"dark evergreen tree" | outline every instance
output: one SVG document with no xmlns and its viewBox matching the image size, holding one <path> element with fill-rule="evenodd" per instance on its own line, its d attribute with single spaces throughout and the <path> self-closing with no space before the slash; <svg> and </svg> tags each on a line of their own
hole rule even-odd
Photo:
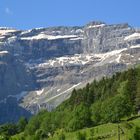
<svg viewBox="0 0 140 140">
<path fill-rule="evenodd" d="M 28 122 L 26 118 L 22 117 L 21 117 L 17 124 L 18 130 L 19 132 L 23 132 L 24 131 L 26 126 Z"/>
<path fill-rule="evenodd" d="M 129 140 L 140 140 L 140 128 L 136 126 L 132 134 L 132 138 Z"/>
</svg>

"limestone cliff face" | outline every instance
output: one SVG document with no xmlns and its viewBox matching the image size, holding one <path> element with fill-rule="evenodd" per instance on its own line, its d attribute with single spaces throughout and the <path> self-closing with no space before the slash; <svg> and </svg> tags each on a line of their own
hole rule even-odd
<svg viewBox="0 0 140 140">
<path fill-rule="evenodd" d="M 0 102 L 1 106 L 8 106 L 11 102 L 16 101 L 16 106 L 14 106 L 15 111 L 17 107 L 23 108 L 17 114 L 17 119 L 26 110 L 32 113 L 37 113 L 42 108 L 46 108 L 50 110 L 58 105 L 70 96 L 71 91 L 75 88 L 83 87 L 87 82 L 91 82 L 94 78 L 99 79 L 104 76 L 110 76 L 118 71 L 122 71 L 140 63 L 140 34 L 139 30 L 129 26 L 128 24 L 124 24 L 108 25 L 103 22 L 92 22 L 82 27 L 61 27 L 41 28 L 24 31 L 7 28 L 0 28 Z M 4 118 L 1 115 L 0 118 Z"/>
<path fill-rule="evenodd" d="M 32 74 L 24 67 L 23 63 L 22 63 L 18 60 L 13 57 L 12 54 L 11 54 L 6 51 L 2 51 L 0 54 L 0 99 L 6 98 L 9 95 L 15 95 L 23 91 L 26 91 L 26 89 L 31 90 L 31 87 L 33 87 L 33 84 L 34 82 L 32 78 Z"/>
<path fill-rule="evenodd" d="M 127 24 L 108 25 L 107 25 L 103 23 L 100 23 L 100 25 L 96 25 L 94 22 L 89 24 L 85 27 L 85 37 L 86 41 L 84 41 L 86 45 L 84 46 L 86 47 L 85 50 L 87 50 L 88 54 L 89 52 L 94 53 L 99 53 L 108 52 L 117 49 L 125 48 L 129 46 L 128 45 L 127 42 L 124 41 L 124 37 L 134 33 L 135 32 L 133 28 L 132 28 Z"/>
</svg>

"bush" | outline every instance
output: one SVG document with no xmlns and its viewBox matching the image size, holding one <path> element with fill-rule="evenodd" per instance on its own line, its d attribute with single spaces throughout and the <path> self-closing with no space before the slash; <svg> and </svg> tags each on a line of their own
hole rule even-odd
<svg viewBox="0 0 140 140">
<path fill-rule="evenodd" d="M 132 135 L 132 136 L 130 140 L 140 140 L 140 127 L 135 127 L 133 132 Z"/>
<path fill-rule="evenodd" d="M 65 136 L 64 133 L 62 133 L 60 134 L 58 139 L 61 140 L 65 140 Z"/>
<path fill-rule="evenodd" d="M 95 133 L 94 128 L 91 128 L 90 131 L 90 136 L 94 137 L 92 136 L 94 136 L 94 131 Z"/>
<path fill-rule="evenodd" d="M 81 133 L 79 132 L 75 135 L 77 135 L 77 140 L 86 140 L 86 133 Z"/>
<path fill-rule="evenodd" d="M 134 125 L 133 123 L 129 122 L 124 122 L 123 125 L 126 129 L 132 129 Z"/>
</svg>

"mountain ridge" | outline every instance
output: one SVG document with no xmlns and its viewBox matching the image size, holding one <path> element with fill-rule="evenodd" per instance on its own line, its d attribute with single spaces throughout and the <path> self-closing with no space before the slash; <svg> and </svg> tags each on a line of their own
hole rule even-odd
<svg viewBox="0 0 140 140">
<path fill-rule="evenodd" d="M 135 65 L 140 63 L 140 33 L 134 28 L 125 23 L 126 24 L 118 24 L 108 25 L 103 22 L 94 22 L 89 23 L 84 26 L 78 27 L 79 26 L 71 27 L 60 27 L 42 28 L 34 29 L 30 30 L 0 29 L 0 72 L 3 73 L 0 77 L 0 93 L 2 94 L 0 103 L 7 98 L 16 98 L 19 105 L 33 114 L 37 113 L 40 109 L 45 108 L 51 110 L 57 106 L 66 99 L 70 97 L 71 92 L 74 88 L 78 88 L 82 87 L 87 83 L 95 79 L 99 79 L 105 76 L 111 76 L 116 72 L 125 70 Z M 18 64 L 13 64 L 12 68 L 9 68 L 8 58 L 4 51 L 10 53 L 12 60 Z M 9 91 L 3 91 L 8 88 L 5 87 L 6 83 L 10 86 Z M 17 65 L 21 65 L 18 70 L 14 70 Z M 13 79 L 12 84 L 6 79 Z M 9 69 L 8 76 L 5 71 L 7 69 Z M 16 71 L 15 74 L 11 74 L 13 70 Z M 18 83 L 19 79 L 26 82 L 19 82 Z M 4 66 L 2 63 L 8 64 Z M 15 86 L 12 86 L 13 82 Z"/>
</svg>

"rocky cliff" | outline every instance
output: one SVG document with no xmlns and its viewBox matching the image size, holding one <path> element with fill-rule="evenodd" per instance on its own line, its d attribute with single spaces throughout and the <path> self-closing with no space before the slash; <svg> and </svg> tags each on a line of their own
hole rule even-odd
<svg viewBox="0 0 140 140">
<path fill-rule="evenodd" d="M 32 114 L 37 113 L 42 108 L 46 108 L 50 110 L 54 108 L 70 96 L 71 91 L 75 88 L 83 87 L 86 83 L 90 82 L 94 79 L 99 79 L 104 76 L 110 76 L 116 72 L 125 70 L 135 65 L 140 63 L 140 34 L 139 30 L 132 27 L 127 24 L 108 25 L 103 22 L 92 22 L 82 27 L 62 27 L 40 28 L 25 31 L 12 29 L 13 28 L 0 28 L 0 102 L 1 106 L 6 106 L 5 111 L 9 110 L 7 106 L 14 100 L 16 104 L 15 108 L 19 107 L 23 109 L 17 115 L 17 119 L 24 111 L 28 111 Z M 3 116 L 0 116 L 0 122 L 3 122 Z"/>
</svg>

